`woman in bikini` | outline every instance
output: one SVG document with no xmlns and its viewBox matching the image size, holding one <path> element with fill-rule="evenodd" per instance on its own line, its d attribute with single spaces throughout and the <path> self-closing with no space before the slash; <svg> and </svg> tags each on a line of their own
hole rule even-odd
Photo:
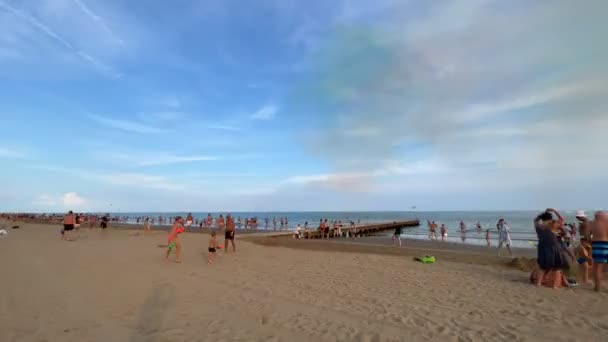
<svg viewBox="0 0 608 342">
<path fill-rule="evenodd" d="M 179 216 L 175 218 L 175 219 L 172 227 L 168 236 L 168 243 L 166 255 L 166 259 L 168 259 L 171 251 L 175 249 L 176 255 L 175 263 L 181 263 L 181 258 L 180 260 L 182 246 L 180 241 L 179 234 L 184 233 L 185 229 L 183 225 L 183 219 Z"/>
</svg>

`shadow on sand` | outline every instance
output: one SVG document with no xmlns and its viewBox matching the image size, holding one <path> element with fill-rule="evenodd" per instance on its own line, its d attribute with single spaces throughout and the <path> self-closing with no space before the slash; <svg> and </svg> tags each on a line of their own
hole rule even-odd
<svg viewBox="0 0 608 342">
<path fill-rule="evenodd" d="M 175 297 L 175 286 L 167 284 L 163 284 L 156 287 L 153 291 L 147 298 L 141 308 L 137 325 L 129 341 L 132 342 L 155 341 L 160 338 L 156 335 L 162 327 L 163 322 L 168 309 Z"/>
</svg>

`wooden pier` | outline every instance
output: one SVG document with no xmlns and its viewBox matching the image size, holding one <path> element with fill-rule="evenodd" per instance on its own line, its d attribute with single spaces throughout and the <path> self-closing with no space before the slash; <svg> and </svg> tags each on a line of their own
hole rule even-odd
<svg viewBox="0 0 608 342">
<path fill-rule="evenodd" d="M 340 229 L 342 234 L 338 236 L 336 231 L 332 227 L 323 235 L 319 228 L 306 231 L 302 230 L 302 238 L 309 239 L 317 239 L 325 237 L 333 238 L 336 237 L 359 236 L 368 236 L 380 233 L 386 231 L 394 230 L 399 227 L 401 228 L 416 227 L 420 225 L 420 220 L 408 220 L 406 221 L 399 221 L 376 223 L 357 226 L 353 227 L 342 225 Z M 282 236 L 294 236 L 294 232 Z"/>
</svg>

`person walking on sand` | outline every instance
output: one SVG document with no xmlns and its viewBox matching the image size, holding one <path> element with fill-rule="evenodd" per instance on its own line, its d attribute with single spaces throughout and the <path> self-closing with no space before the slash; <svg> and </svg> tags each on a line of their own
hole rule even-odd
<svg viewBox="0 0 608 342">
<path fill-rule="evenodd" d="M 499 232 L 498 251 L 497 253 L 499 257 L 500 255 L 500 251 L 503 245 L 504 244 L 505 244 L 510 256 L 512 257 L 513 256 L 511 248 L 512 241 L 511 240 L 511 232 L 510 228 L 506 222 L 503 218 L 500 218 L 497 224 L 498 234 Z"/>
<path fill-rule="evenodd" d="M 235 242 L 235 225 L 234 220 L 230 214 L 228 214 L 226 222 L 225 241 L 224 246 L 224 250 L 226 254 L 228 251 L 228 246 L 231 242 L 233 253 L 237 252 L 236 251 Z"/>
<path fill-rule="evenodd" d="M 592 223 L 589 231 L 588 231 L 586 239 L 591 241 L 593 265 L 592 266 L 592 271 L 595 285 L 594 289 L 596 292 L 601 290 L 604 269 L 606 264 L 608 263 L 608 214 L 603 211 L 598 211 L 595 215 L 595 219 Z"/>
<path fill-rule="evenodd" d="M 64 217 L 64 227 L 60 234 L 62 235 L 61 239 L 67 241 L 72 241 L 74 240 L 70 239 L 68 231 L 69 232 L 70 232 L 74 230 L 75 221 L 75 217 L 72 211 L 69 211 Z"/>
<path fill-rule="evenodd" d="M 177 216 L 174 220 L 174 222 L 168 236 L 168 243 L 166 255 L 166 259 L 168 260 L 170 253 L 175 249 L 176 256 L 175 263 L 181 263 L 181 251 L 182 247 L 180 237 L 179 239 L 179 234 L 183 233 L 185 230 L 181 216 Z"/>
</svg>

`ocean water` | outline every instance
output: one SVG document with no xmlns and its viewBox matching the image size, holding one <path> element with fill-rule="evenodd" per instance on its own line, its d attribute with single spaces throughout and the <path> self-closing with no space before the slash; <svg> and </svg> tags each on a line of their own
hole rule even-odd
<svg viewBox="0 0 608 342">
<path fill-rule="evenodd" d="M 409 228 L 403 231 L 402 237 L 418 239 L 428 239 L 427 220 L 435 221 L 438 225 L 446 224 L 448 231 L 447 241 L 454 242 L 461 242 L 461 235 L 459 229 L 459 221 L 464 221 L 467 226 L 467 230 L 465 243 L 485 245 L 485 230 L 490 228 L 492 243 L 495 247 L 498 234 L 496 228 L 497 221 L 502 217 L 506 220 L 512 231 L 512 238 L 514 247 L 529 248 L 533 247 L 537 237 L 533 227 L 533 221 L 539 211 L 442 211 L 436 212 L 414 211 L 387 211 L 385 212 L 234 212 L 230 213 L 236 218 L 241 217 L 243 221 L 247 218 L 258 217 L 258 229 L 273 229 L 272 219 L 277 217 L 277 229 L 280 229 L 280 217 L 287 217 L 290 229 L 308 222 L 310 228 L 317 228 L 320 219 L 339 220 L 345 222 L 354 221 L 363 224 L 368 223 L 403 220 L 419 219 L 421 223 L 420 227 Z M 167 213 L 149 212 L 133 213 L 121 212 L 112 214 L 113 216 L 128 217 L 128 223 L 136 224 L 136 218 L 148 216 L 156 218 L 160 215 L 166 217 L 181 215 L 185 217 L 188 212 L 175 212 Z M 561 212 L 568 222 L 575 222 L 575 210 Z M 193 217 L 200 220 L 207 217 L 208 212 L 192 212 Z M 477 233 L 475 227 L 477 221 L 481 223 L 483 230 L 482 234 Z M 265 218 L 269 218 L 269 226 L 265 227 Z M 225 213 L 212 213 L 213 218 Z"/>
</svg>

